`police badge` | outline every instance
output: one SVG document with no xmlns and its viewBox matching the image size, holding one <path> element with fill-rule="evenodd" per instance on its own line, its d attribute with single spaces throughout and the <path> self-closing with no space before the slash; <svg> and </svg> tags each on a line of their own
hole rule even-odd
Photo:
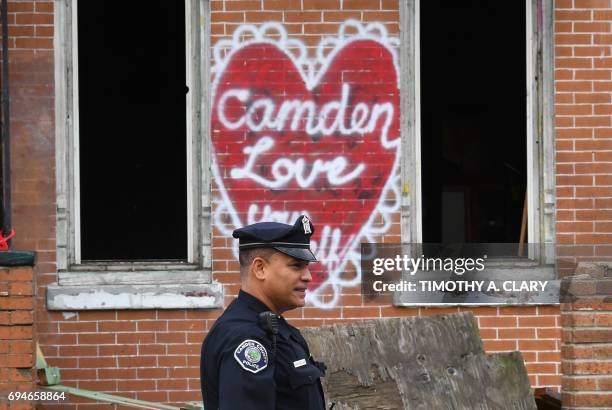
<svg viewBox="0 0 612 410">
<path fill-rule="evenodd" d="M 268 363 L 268 355 L 264 346 L 260 343 L 254 340 L 246 339 L 236 349 L 233 356 L 243 369 L 253 373 L 257 373 L 265 369 Z"/>
</svg>

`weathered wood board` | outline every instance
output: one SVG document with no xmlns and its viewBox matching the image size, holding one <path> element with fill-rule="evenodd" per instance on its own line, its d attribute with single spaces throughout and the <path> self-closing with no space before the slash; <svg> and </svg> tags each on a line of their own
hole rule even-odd
<svg viewBox="0 0 612 410">
<path fill-rule="evenodd" d="M 325 362 L 327 366 L 327 373 L 323 381 L 327 403 L 336 403 L 334 410 L 392 409 L 417 409 L 421 410 L 456 409 L 537 409 L 522 357 L 519 352 L 488 355 L 484 352 L 476 321 L 470 312 L 436 316 L 381 319 L 358 324 L 342 324 L 302 330 L 314 357 Z"/>
</svg>

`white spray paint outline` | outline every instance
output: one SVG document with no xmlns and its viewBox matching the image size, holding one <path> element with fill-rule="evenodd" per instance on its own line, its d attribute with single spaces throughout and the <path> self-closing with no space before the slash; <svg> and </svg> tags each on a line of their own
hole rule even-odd
<svg viewBox="0 0 612 410">
<path fill-rule="evenodd" d="M 214 76 L 211 91 L 211 102 L 215 101 L 217 87 L 222 74 L 236 52 L 253 44 L 267 44 L 275 46 L 286 54 L 296 67 L 309 91 L 314 90 L 337 54 L 352 41 L 369 40 L 377 42 L 391 53 L 396 74 L 398 92 L 400 87 L 400 75 L 398 59 L 396 50 L 399 46 L 399 38 L 389 37 L 385 26 L 379 22 L 370 23 L 365 26 L 359 21 L 350 19 L 341 24 L 336 37 L 323 37 L 316 49 L 316 59 L 309 58 L 307 48 L 303 42 L 297 39 L 288 38 L 287 33 L 282 24 L 277 22 L 268 22 L 258 26 L 250 24 L 241 25 L 235 30 L 231 39 L 220 39 L 213 48 L 214 64 L 211 70 Z M 315 290 L 307 292 L 306 301 L 316 307 L 327 309 L 335 307 L 340 299 L 342 288 L 355 286 L 361 283 L 360 251 L 359 244 L 363 238 L 368 242 L 375 242 L 374 237 L 385 233 L 391 225 L 393 213 L 398 212 L 400 205 L 400 180 L 399 167 L 400 151 L 399 147 L 401 138 L 399 136 L 394 140 L 380 140 L 383 147 L 396 147 L 395 159 L 388 178 L 381 192 L 379 199 L 370 216 L 356 235 L 347 241 L 345 247 L 346 253 L 333 271 L 327 271 L 328 276 Z M 222 234 L 230 237 L 234 229 L 243 226 L 225 188 L 219 171 L 213 144 L 212 149 L 212 171 L 222 198 L 213 198 L 215 209 L 213 217 L 214 223 Z M 301 213 L 308 214 L 306 210 L 273 212 L 279 222 L 292 223 Z M 340 276 L 350 262 L 356 273 L 353 278 L 344 279 Z M 340 241 L 335 232 L 329 232 L 329 225 L 320 228 L 327 232 L 332 241 Z M 374 226 L 375 216 L 381 216 L 383 220 L 382 226 Z M 229 214 L 232 226 L 227 226 L 223 219 L 224 214 Z M 331 300 L 321 300 L 331 288 L 332 294 Z M 236 241 L 233 241 L 233 251 L 236 258 L 238 251 Z M 355 29 L 356 34 L 346 34 L 347 28 Z M 331 51 L 325 55 L 325 49 L 332 47 Z M 260 213 L 266 213 L 267 204 Z M 392 194 L 392 199 L 386 200 Z"/>
</svg>

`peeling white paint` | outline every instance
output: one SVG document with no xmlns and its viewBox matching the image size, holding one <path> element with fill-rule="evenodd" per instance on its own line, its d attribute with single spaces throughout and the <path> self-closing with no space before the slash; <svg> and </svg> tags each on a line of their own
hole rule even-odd
<svg viewBox="0 0 612 410">
<path fill-rule="evenodd" d="M 107 309 L 163 309 L 186 308 L 213 308 L 222 307 L 223 296 L 220 284 L 198 286 L 179 286 L 125 287 L 111 287 L 95 289 L 84 287 L 67 287 L 55 286 L 49 287 L 47 305 L 50 310 L 84 310 Z"/>
</svg>

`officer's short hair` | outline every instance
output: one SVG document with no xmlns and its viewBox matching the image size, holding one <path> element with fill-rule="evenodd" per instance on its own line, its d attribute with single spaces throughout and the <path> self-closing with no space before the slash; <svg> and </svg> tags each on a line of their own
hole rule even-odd
<svg viewBox="0 0 612 410">
<path fill-rule="evenodd" d="M 239 260 L 240 266 L 241 278 L 245 278 L 248 274 L 249 269 L 253 261 L 256 257 L 260 257 L 266 260 L 268 260 L 277 250 L 273 248 L 253 248 L 249 249 L 241 249 L 239 252 Z"/>
</svg>

